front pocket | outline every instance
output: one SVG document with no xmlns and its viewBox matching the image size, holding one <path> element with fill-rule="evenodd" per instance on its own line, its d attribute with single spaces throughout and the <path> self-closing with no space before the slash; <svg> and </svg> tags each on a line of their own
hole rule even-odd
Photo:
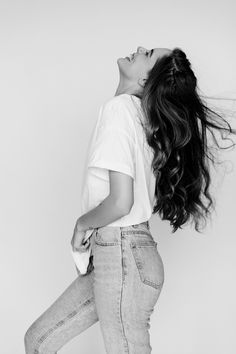
<svg viewBox="0 0 236 354">
<path fill-rule="evenodd" d="M 158 252 L 157 248 L 157 244 L 154 240 L 150 240 L 140 241 L 135 242 L 131 242 L 130 245 L 132 252 L 138 271 L 141 281 L 145 284 L 154 288 L 159 288 L 163 285 L 164 281 L 164 268 L 162 260 Z"/>
<path fill-rule="evenodd" d="M 119 240 L 117 232 L 111 229 L 106 228 L 108 229 L 98 230 L 100 229 L 96 230 L 96 231 L 94 239 L 95 244 L 102 246 L 115 246 L 119 244 Z"/>
</svg>

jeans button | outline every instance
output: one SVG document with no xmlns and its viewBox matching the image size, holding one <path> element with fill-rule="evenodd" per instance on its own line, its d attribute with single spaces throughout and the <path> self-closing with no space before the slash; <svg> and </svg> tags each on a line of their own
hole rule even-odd
<svg viewBox="0 0 236 354">
<path fill-rule="evenodd" d="M 139 227 L 138 226 L 138 224 L 133 224 L 132 226 L 135 228 Z"/>
</svg>

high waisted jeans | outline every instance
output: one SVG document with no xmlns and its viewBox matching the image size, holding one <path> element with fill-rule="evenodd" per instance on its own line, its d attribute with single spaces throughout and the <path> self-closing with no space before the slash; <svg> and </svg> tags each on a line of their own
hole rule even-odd
<svg viewBox="0 0 236 354">
<path fill-rule="evenodd" d="M 153 239 L 148 222 L 122 227 L 112 227 L 108 226 L 95 228 L 90 239 L 92 243 L 90 262 L 87 273 L 79 275 L 45 312 L 33 322 L 26 332 L 24 338 L 26 354 L 55 354 L 62 346 L 98 321 L 101 329 L 106 353 L 111 354 L 149 354 L 152 350 L 149 331 L 150 325 L 150 317 L 154 310 L 164 282 L 164 269 L 162 260 L 157 249 L 157 242 Z"/>
</svg>

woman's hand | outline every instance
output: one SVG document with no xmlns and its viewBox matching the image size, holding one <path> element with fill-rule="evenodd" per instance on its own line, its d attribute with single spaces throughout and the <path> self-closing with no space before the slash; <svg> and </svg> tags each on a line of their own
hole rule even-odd
<svg viewBox="0 0 236 354">
<path fill-rule="evenodd" d="M 80 219 L 78 219 L 75 225 L 74 230 L 73 236 L 71 242 L 72 247 L 73 251 L 77 251 L 82 252 L 86 251 L 86 250 L 90 244 L 89 238 L 84 244 L 83 241 L 84 237 L 87 230 L 84 229 L 80 223 Z"/>
</svg>

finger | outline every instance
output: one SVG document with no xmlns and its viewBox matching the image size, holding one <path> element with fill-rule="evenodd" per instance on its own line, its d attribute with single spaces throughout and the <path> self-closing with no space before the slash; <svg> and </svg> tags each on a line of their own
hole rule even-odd
<svg viewBox="0 0 236 354">
<path fill-rule="evenodd" d="M 83 245 L 79 244 L 81 245 L 76 246 L 78 245 L 73 245 L 72 248 L 74 252 L 78 251 L 81 252 L 86 251 L 88 249 L 89 245 Z"/>
<path fill-rule="evenodd" d="M 88 245 L 89 241 L 90 240 L 85 240 L 87 241 L 83 241 L 82 244 L 83 245 Z"/>
</svg>

